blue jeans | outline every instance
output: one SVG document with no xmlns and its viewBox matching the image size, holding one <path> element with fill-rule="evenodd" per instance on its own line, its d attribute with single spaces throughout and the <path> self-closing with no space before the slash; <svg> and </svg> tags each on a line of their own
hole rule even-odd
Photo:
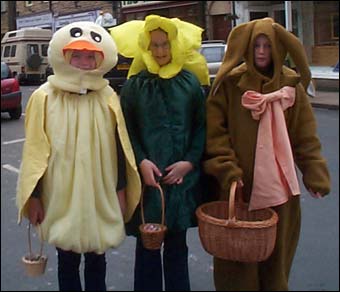
<svg viewBox="0 0 340 292">
<path fill-rule="evenodd" d="M 169 232 L 165 235 L 163 257 L 163 262 L 165 285 L 165 291 L 190 291 L 190 285 L 188 267 L 188 248 L 186 242 L 186 231 L 171 233 Z M 161 250 L 148 250 L 143 247 L 140 237 L 137 237 L 135 257 L 135 268 L 134 291 L 163 291 Z"/>
<path fill-rule="evenodd" d="M 60 291 L 82 291 L 81 283 L 79 273 L 79 267 L 81 258 L 81 254 L 76 253 L 71 251 L 67 251 L 57 248 L 58 254 L 58 275 L 59 287 Z M 85 282 L 85 291 L 106 291 L 105 276 L 106 278 L 106 265 L 105 254 L 87 253 L 84 254 L 85 260 L 84 278 Z"/>
</svg>

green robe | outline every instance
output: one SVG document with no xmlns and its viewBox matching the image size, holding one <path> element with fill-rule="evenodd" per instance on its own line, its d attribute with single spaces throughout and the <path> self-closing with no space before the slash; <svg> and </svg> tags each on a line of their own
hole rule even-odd
<svg viewBox="0 0 340 292">
<path fill-rule="evenodd" d="M 180 231 L 196 225 L 195 210 L 201 201 L 201 196 L 199 183 L 200 177 L 200 166 L 205 144 L 205 100 L 202 89 L 196 77 L 188 71 L 184 70 L 171 79 L 163 79 L 158 76 L 147 71 L 143 71 L 129 79 L 123 88 L 121 95 L 121 103 L 131 141 L 138 166 L 143 159 L 148 159 L 155 163 L 165 177 L 165 168 L 178 161 L 189 161 L 194 165 L 194 169 L 186 175 L 182 184 L 178 185 L 167 185 L 161 184 L 165 195 L 165 208 L 166 218 L 165 223 L 170 231 Z M 161 216 L 161 201 L 159 191 L 151 186 L 144 189 L 144 213 L 146 222 L 160 222 Z M 140 208 L 137 208 L 132 220 L 127 224 L 127 233 L 136 235 L 137 229 L 141 223 L 140 214 Z"/>
</svg>

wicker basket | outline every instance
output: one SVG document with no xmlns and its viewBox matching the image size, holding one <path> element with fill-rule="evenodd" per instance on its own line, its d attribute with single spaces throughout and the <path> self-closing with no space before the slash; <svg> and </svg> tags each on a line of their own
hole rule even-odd
<svg viewBox="0 0 340 292">
<path fill-rule="evenodd" d="M 229 203 L 225 201 L 215 201 L 201 205 L 196 211 L 198 222 L 200 240 L 204 248 L 209 254 L 222 259 L 241 262 L 260 262 L 266 260 L 272 253 L 275 245 L 278 216 L 276 212 L 270 208 L 261 209 L 261 210 L 248 211 L 248 204 L 241 202 L 235 203 L 236 182 L 233 182 L 230 190 Z"/>
<path fill-rule="evenodd" d="M 40 253 L 38 254 L 34 254 L 32 253 L 31 240 L 31 235 L 30 228 L 31 224 L 29 222 L 28 229 L 28 236 L 29 250 L 29 254 L 22 257 L 22 261 L 27 275 L 33 277 L 39 276 L 43 274 L 44 274 L 47 262 L 48 257 L 42 254 L 43 248 L 43 240 L 41 241 L 40 248 Z M 39 224 L 41 234 L 42 234 L 40 225 Z"/>
<path fill-rule="evenodd" d="M 165 209 L 164 196 L 163 191 L 160 185 L 158 183 L 158 188 L 160 192 L 161 198 L 161 203 L 162 213 L 161 224 L 157 223 L 145 223 L 144 212 L 143 202 L 144 190 L 141 197 L 141 215 L 142 223 L 139 227 L 139 229 L 141 233 L 141 237 L 143 245 L 146 249 L 156 250 L 161 248 L 167 228 L 164 224 L 165 218 Z"/>
</svg>

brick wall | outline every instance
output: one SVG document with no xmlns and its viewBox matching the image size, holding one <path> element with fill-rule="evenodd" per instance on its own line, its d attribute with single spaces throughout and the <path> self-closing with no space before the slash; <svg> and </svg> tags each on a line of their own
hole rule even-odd
<svg viewBox="0 0 340 292">
<path fill-rule="evenodd" d="M 112 8 L 112 2 L 106 1 L 54 1 L 52 2 L 57 2 L 59 3 L 54 3 L 52 8 L 54 12 L 58 11 L 59 15 L 63 15 L 82 12 L 94 10 L 102 10 L 105 12 L 113 13 Z"/>
<path fill-rule="evenodd" d="M 16 27 L 15 17 L 16 13 L 16 1 L 1 1 L 2 12 L 1 13 L 1 39 L 5 33 L 10 30 L 14 30 Z"/>
<path fill-rule="evenodd" d="M 1 38 L 3 37 L 5 33 L 9 30 L 8 27 L 8 14 L 6 13 L 2 13 L 1 16 Z"/>
<path fill-rule="evenodd" d="M 335 46 L 314 46 L 312 49 L 312 63 L 313 65 L 324 66 L 335 66 L 336 64 L 339 60 L 339 46 L 333 45 Z"/>
<path fill-rule="evenodd" d="M 42 1 L 32 1 L 33 5 L 31 6 L 26 6 L 26 1 L 17 1 L 17 16 L 24 16 L 34 14 L 45 13 L 50 11 L 55 15 L 64 15 L 83 12 L 95 10 L 102 10 L 105 12 L 113 13 L 112 8 L 112 1 L 51 1 L 51 8 L 48 2 Z"/>
<path fill-rule="evenodd" d="M 30 6 L 26 6 L 26 2 L 28 1 L 16 1 L 17 3 L 17 16 L 25 16 L 29 15 L 49 12 L 49 4 L 48 2 L 40 1 L 32 1 L 32 5 Z M 60 2 L 58 1 L 51 1 L 54 2 Z"/>
</svg>

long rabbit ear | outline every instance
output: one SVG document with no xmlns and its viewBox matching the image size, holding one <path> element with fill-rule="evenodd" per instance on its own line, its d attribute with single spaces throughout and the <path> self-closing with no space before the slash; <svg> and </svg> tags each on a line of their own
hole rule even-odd
<svg viewBox="0 0 340 292">
<path fill-rule="evenodd" d="M 309 68 L 309 64 L 307 58 L 304 47 L 303 46 L 297 37 L 287 30 L 282 26 L 276 23 L 273 23 L 273 27 L 280 41 L 292 58 L 296 66 L 301 77 L 301 82 L 306 90 L 311 80 L 311 73 Z"/>
<path fill-rule="evenodd" d="M 227 50 L 224 56 L 222 65 L 220 67 L 217 73 L 211 89 L 211 91 L 214 95 L 220 84 L 225 74 L 232 70 L 240 61 L 247 51 L 250 39 L 255 22 L 256 21 L 251 21 L 237 26 L 232 30 L 228 38 L 227 45 Z"/>
</svg>

